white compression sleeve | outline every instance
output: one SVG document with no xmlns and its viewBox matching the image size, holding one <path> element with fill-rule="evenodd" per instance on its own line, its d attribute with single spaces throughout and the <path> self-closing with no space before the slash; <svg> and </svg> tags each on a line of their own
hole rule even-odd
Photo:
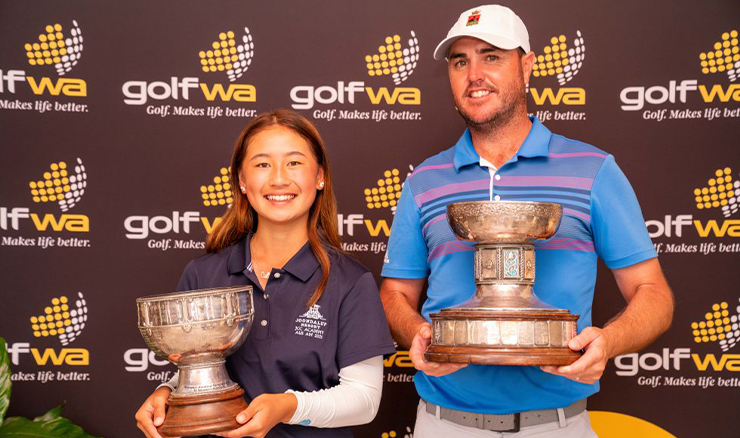
<svg viewBox="0 0 740 438">
<path fill-rule="evenodd" d="M 376 356 L 343 368 L 339 370 L 339 384 L 333 387 L 311 392 L 298 392 L 291 390 L 285 391 L 295 395 L 298 401 L 297 408 L 288 424 L 298 424 L 316 427 L 340 427 L 364 424 L 371 422 L 377 413 L 382 393 L 383 375 L 383 367 L 382 356 Z"/>
</svg>

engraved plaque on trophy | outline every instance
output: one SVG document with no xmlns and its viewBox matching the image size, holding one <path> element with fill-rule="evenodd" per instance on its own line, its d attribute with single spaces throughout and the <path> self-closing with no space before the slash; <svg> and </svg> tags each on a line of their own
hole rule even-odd
<svg viewBox="0 0 740 438">
<path fill-rule="evenodd" d="M 554 235 L 562 217 L 562 208 L 559 204 L 538 202 L 481 201 L 454 203 L 447 206 L 447 215 L 450 226 L 459 239 L 476 242 L 474 258 L 475 296 L 466 303 L 431 314 L 433 335 L 425 356 L 428 361 L 500 365 L 568 365 L 581 356 L 567 347 L 568 341 L 576 335 L 578 315 L 571 314 L 567 309 L 558 309 L 539 300 L 534 293 L 535 273 L 535 254 L 533 241 L 549 238 Z"/>
<path fill-rule="evenodd" d="M 179 384 L 167 399 L 168 409 L 164 423 L 157 430 L 165 436 L 191 436 L 235 429 L 241 426 L 234 417 L 248 406 L 243 398 L 244 390 L 230 379 L 224 366 L 225 358 L 237 350 L 246 338 L 254 317 L 252 286 L 236 286 L 230 287 L 198 290 L 142 297 L 137 299 L 138 327 L 149 348 L 159 356 L 178 366 Z"/>
</svg>

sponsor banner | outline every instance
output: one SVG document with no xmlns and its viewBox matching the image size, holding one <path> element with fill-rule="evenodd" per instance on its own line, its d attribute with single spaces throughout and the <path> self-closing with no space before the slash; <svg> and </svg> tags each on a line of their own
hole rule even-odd
<svg viewBox="0 0 740 438">
<path fill-rule="evenodd" d="M 90 218 L 77 210 L 70 211 L 80 203 L 87 187 L 87 173 L 81 157 L 69 163 L 65 160 L 53 162 L 37 177 L 28 182 L 29 198 L 29 206 L 0 206 L 0 229 L 3 233 L 0 237 L 0 246 L 47 249 L 52 248 L 91 248 L 91 241 L 86 236 L 90 231 Z"/>
<path fill-rule="evenodd" d="M 653 238 L 656 251 L 661 254 L 689 254 L 706 255 L 728 253 L 740 253 L 740 218 L 735 217 L 740 207 L 740 173 L 734 172 L 730 166 L 715 170 L 710 178 L 690 193 L 684 193 L 685 205 L 693 197 L 694 212 L 690 213 L 667 214 L 661 219 L 646 220 L 649 236 Z"/>
<path fill-rule="evenodd" d="M 703 314 L 699 311 L 695 312 L 695 320 L 688 324 L 676 323 L 676 329 L 681 331 L 685 344 L 689 344 L 689 340 L 693 341 L 693 347 L 666 348 L 656 351 L 633 353 L 619 356 L 614 359 L 615 375 L 633 380 L 638 385 L 653 389 L 662 387 L 689 388 L 708 390 L 715 388 L 733 388 L 740 391 L 740 354 L 735 351 L 740 338 L 740 297 L 730 300 L 712 303 Z"/>
<path fill-rule="evenodd" d="M 89 350 L 72 343 L 80 338 L 88 320 L 88 306 L 82 291 L 75 294 L 61 294 L 52 298 L 46 306 L 29 318 L 29 331 L 27 336 L 20 336 L 8 342 L 7 351 L 12 366 L 26 371 L 14 371 L 11 375 L 11 381 L 47 383 L 52 382 L 85 382 L 91 380 L 91 375 L 87 368 L 91 362 Z"/>
<path fill-rule="evenodd" d="M 330 122 L 347 120 L 380 122 L 399 121 L 421 121 L 422 115 L 418 108 L 421 104 L 421 89 L 406 85 L 402 86 L 413 74 L 420 56 L 419 40 L 412 29 L 405 38 L 398 34 L 386 36 L 374 50 L 364 56 L 365 71 L 366 77 L 362 80 L 338 80 L 335 85 L 296 85 L 290 90 L 291 106 L 297 110 L 308 110 L 314 119 Z"/>
<path fill-rule="evenodd" d="M 214 119 L 219 118 L 250 118 L 256 116 L 259 110 L 253 106 L 257 101 L 257 87 L 250 84 L 236 83 L 247 71 L 253 62 L 255 43 L 247 26 L 237 32 L 230 30 L 219 33 L 217 37 L 211 44 L 194 54 L 192 62 L 194 72 L 198 68 L 204 78 L 193 76 L 129 80 L 122 85 L 123 101 L 125 105 L 142 108 L 147 115 L 159 117 L 190 117 Z"/>
<path fill-rule="evenodd" d="M 703 38 L 709 50 L 699 52 L 696 68 L 702 74 L 701 79 L 690 78 L 670 80 L 662 84 L 628 86 L 620 92 L 621 110 L 628 112 L 637 112 L 646 120 L 658 122 L 668 121 L 740 119 L 740 84 L 736 83 L 740 68 L 740 47 L 738 43 L 738 31 L 734 29 L 722 33 L 718 41 L 708 45 L 710 37 Z"/>
<path fill-rule="evenodd" d="M 72 71 L 81 60 L 84 47 L 82 31 L 77 21 L 73 20 L 68 24 L 55 23 L 46 25 L 41 29 L 24 29 L 24 36 L 28 42 L 16 44 L 19 51 L 23 51 L 27 60 L 26 70 L 19 65 L 0 64 L 0 110 L 36 112 L 40 114 L 53 112 L 76 113 L 89 113 L 87 81 L 83 79 L 71 77 Z M 34 40 L 32 36 L 34 31 L 41 31 Z"/>
<path fill-rule="evenodd" d="M 537 116 L 542 122 L 555 121 L 585 121 L 586 89 L 574 86 L 570 83 L 582 69 L 585 58 L 585 43 L 581 31 L 577 30 L 574 37 L 569 38 L 564 34 L 551 37 L 549 43 L 540 50 L 533 49 L 536 56 L 533 68 L 532 76 L 528 85 L 530 116 Z"/>
</svg>

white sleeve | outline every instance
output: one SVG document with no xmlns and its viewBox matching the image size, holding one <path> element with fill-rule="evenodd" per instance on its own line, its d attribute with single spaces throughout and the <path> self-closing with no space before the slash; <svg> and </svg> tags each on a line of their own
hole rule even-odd
<svg viewBox="0 0 740 438">
<path fill-rule="evenodd" d="M 383 381 L 383 367 L 382 356 L 376 356 L 343 368 L 339 370 L 339 384 L 333 387 L 311 392 L 298 392 L 291 390 L 285 392 L 294 394 L 298 401 L 296 410 L 289 423 L 317 427 L 341 427 L 357 425 L 368 423 L 373 420 L 377 413 L 381 398 Z"/>
<path fill-rule="evenodd" d="M 166 387 L 170 389 L 170 390 L 174 392 L 178 385 L 179 379 L 179 373 L 176 372 L 172 378 L 167 382 L 164 382 L 159 385 L 154 389 L 161 389 L 159 388 Z"/>
</svg>

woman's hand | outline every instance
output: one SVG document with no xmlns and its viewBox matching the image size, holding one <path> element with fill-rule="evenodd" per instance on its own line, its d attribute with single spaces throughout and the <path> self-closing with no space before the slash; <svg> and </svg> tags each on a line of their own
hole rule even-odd
<svg viewBox="0 0 740 438">
<path fill-rule="evenodd" d="M 281 422 L 288 422 L 292 417 L 297 407 L 297 398 L 292 394 L 288 393 L 286 394 L 263 394 L 255 398 L 246 409 L 237 415 L 236 419 L 242 426 L 237 429 L 231 431 L 216 433 L 215 435 L 224 437 L 235 438 L 247 436 L 258 438 L 262 438 L 277 424 Z"/>
<path fill-rule="evenodd" d="M 137 422 L 137 427 L 144 433 L 147 438 L 162 438 L 156 428 L 164 422 L 166 406 L 166 401 L 170 394 L 171 390 L 165 386 L 154 391 L 144 402 L 135 415 Z"/>
</svg>

